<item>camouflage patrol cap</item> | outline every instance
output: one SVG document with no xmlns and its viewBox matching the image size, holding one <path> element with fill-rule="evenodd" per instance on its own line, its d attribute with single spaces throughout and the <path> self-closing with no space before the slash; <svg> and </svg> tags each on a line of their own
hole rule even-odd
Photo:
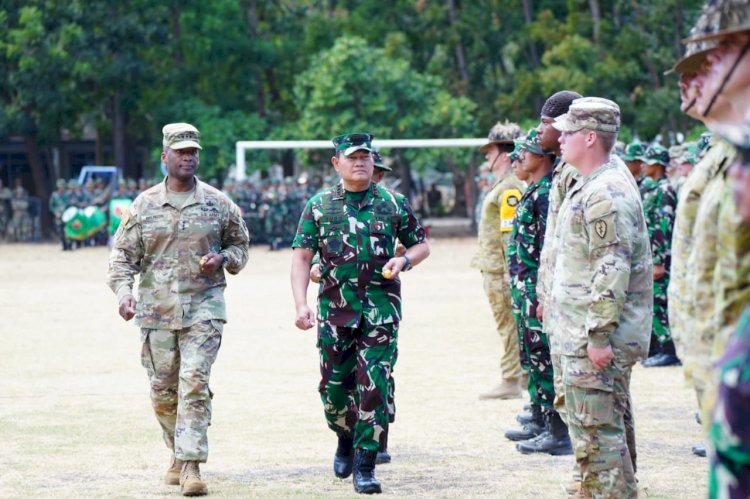
<svg viewBox="0 0 750 499">
<path fill-rule="evenodd" d="M 504 123 L 498 122 L 493 126 L 489 132 L 487 142 L 478 149 L 482 152 L 487 152 L 493 144 L 513 144 L 515 139 L 521 136 L 523 132 L 519 126 L 515 123 L 511 123 L 506 120 Z"/>
<path fill-rule="evenodd" d="M 390 172 L 393 171 L 391 167 L 385 164 L 379 152 L 377 151 L 373 151 L 374 166 L 379 169 Z"/>
<path fill-rule="evenodd" d="M 544 150 L 541 145 L 536 128 L 531 128 L 528 132 L 522 144 L 522 149 L 531 153 L 539 155 L 553 155 L 553 153 Z"/>
<path fill-rule="evenodd" d="M 66 185 L 66 181 L 63 179 L 61 178 L 56 180 L 56 187 L 65 187 Z"/>
<path fill-rule="evenodd" d="M 750 0 L 710 0 L 705 7 L 695 26 L 695 34 L 691 29 L 691 36 L 684 41 L 684 43 L 721 39 L 731 35 L 750 31 Z"/>
<path fill-rule="evenodd" d="M 635 141 L 628 144 L 625 148 L 625 152 L 623 156 L 623 160 L 628 161 L 645 161 L 646 148 L 641 142 Z"/>
<path fill-rule="evenodd" d="M 343 154 L 344 156 L 348 156 L 357 151 L 360 150 L 372 151 L 372 143 L 373 138 L 372 134 L 366 133 L 351 133 L 340 135 L 331 139 L 337 152 Z"/>
<path fill-rule="evenodd" d="M 585 129 L 615 133 L 619 131 L 620 119 L 620 107 L 614 102 L 607 99 L 595 97 L 586 97 L 574 100 L 567 113 L 556 118 L 552 126 L 556 129 L 562 132 L 575 132 Z"/>
<path fill-rule="evenodd" d="M 203 149 L 200 145 L 200 132 L 193 125 L 186 123 L 173 123 L 165 125 L 162 129 L 163 137 L 163 147 L 165 151 L 167 148 L 176 149 L 174 150 L 190 148 Z"/>
<path fill-rule="evenodd" d="M 670 160 L 670 156 L 668 150 L 664 147 L 657 144 L 649 147 L 646 151 L 645 155 L 644 162 L 649 165 L 659 164 L 665 167 L 669 165 Z"/>
<path fill-rule="evenodd" d="M 514 139 L 514 149 L 509 155 L 510 161 L 521 161 L 521 153 L 525 141 L 525 137 L 522 137 Z"/>
<path fill-rule="evenodd" d="M 72 179 L 67 182 L 67 187 L 70 188 L 74 188 L 79 186 L 78 182 L 76 180 Z"/>
</svg>

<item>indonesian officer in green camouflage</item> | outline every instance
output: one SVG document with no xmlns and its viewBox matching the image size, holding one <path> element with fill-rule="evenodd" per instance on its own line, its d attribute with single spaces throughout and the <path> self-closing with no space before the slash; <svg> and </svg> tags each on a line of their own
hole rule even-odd
<svg viewBox="0 0 750 499">
<path fill-rule="evenodd" d="M 620 117 L 619 106 L 610 100 L 589 97 L 574 101 L 566 114 L 558 118 L 553 125 L 560 132 L 562 159 L 575 165 L 581 175 L 579 181 L 569 190 L 560 210 L 554 235 L 554 246 L 557 251 L 553 280 L 547 300 L 545 321 L 559 337 L 567 418 L 582 479 L 580 494 L 598 497 L 637 497 L 636 480 L 625 434 L 625 414 L 630 408 L 629 382 L 632 365 L 646 355 L 650 334 L 653 275 L 651 251 L 640 196 L 632 176 L 620 159 L 610 154 L 619 131 Z"/>
<path fill-rule="evenodd" d="M 208 452 L 207 431 L 211 418 L 210 372 L 221 342 L 223 326 L 227 319 L 224 299 L 225 271 L 236 275 L 248 261 L 249 234 L 238 207 L 219 191 L 194 176 L 199 163 L 200 135 L 196 128 L 186 123 L 176 123 L 164 126 L 162 160 L 167 166 L 168 174 L 165 181 L 141 193 L 123 215 L 115 237 L 109 262 L 108 285 L 117 294 L 120 315 L 127 321 L 133 317 L 141 328 L 142 362 L 149 375 L 152 404 L 167 446 L 175 452 L 166 480 L 168 484 L 180 484 L 184 495 L 202 495 L 208 491 L 200 477 L 198 463 L 207 461 Z M 138 301 L 132 295 L 135 274 L 140 274 Z"/>
<path fill-rule="evenodd" d="M 480 395 L 480 399 L 494 399 L 519 398 L 524 387 L 520 386 L 523 372 L 520 365 L 518 336 L 512 311 L 509 287 L 507 283 L 506 255 L 516 207 L 526 186 L 516 177 L 511 168 L 510 154 L 514 148 L 514 140 L 522 135 L 522 130 L 514 123 L 505 122 L 496 124 L 489 132 L 487 142 L 479 150 L 484 153 L 496 180 L 482 200 L 478 225 L 478 249 L 470 265 L 481 270 L 484 290 L 489 302 L 495 323 L 496 330 L 502 341 L 500 357 L 501 381 L 498 385 Z"/>
<path fill-rule="evenodd" d="M 654 308 L 652 330 L 649 351 L 649 358 L 642 363 L 646 367 L 670 366 L 679 363 L 670 332 L 668 313 L 667 288 L 669 284 L 671 261 L 671 243 L 677 200 L 676 195 L 666 174 L 666 169 L 669 164 L 669 153 L 666 148 L 655 144 L 645 151 L 643 171 L 645 179 L 640 185 L 646 222 L 649 234 L 654 270 Z"/>
<path fill-rule="evenodd" d="M 319 252 L 321 269 L 317 313 L 321 376 L 319 390 L 329 428 L 337 434 L 339 442 L 334 459 L 334 473 L 342 479 L 354 473 L 354 485 L 357 492 L 379 493 L 381 488 L 373 473 L 381 434 L 387 426 L 389 381 L 401 312 L 399 272 L 408 270 L 429 255 L 425 232 L 405 197 L 400 197 L 371 181 L 374 167 L 370 134 L 356 133 L 334 137 L 335 155 L 331 161 L 342 179 L 341 183 L 312 197 L 304 209 L 293 244 L 292 287 L 297 311 L 296 324 L 299 329 L 310 329 L 314 322 L 314 314 L 307 304 L 306 294 L 312 257 Z M 405 255 L 395 256 L 397 239 L 406 247 Z"/>
</svg>

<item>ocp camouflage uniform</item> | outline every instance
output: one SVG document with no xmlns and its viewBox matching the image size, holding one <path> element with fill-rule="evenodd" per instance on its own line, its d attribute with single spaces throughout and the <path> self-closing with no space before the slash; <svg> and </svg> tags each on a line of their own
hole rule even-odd
<svg viewBox="0 0 750 499">
<path fill-rule="evenodd" d="M 407 248 L 425 241 L 425 233 L 407 200 L 373 183 L 363 193 L 346 193 L 341 183 L 314 196 L 306 203 L 292 247 L 319 253 L 321 258 L 321 278 L 318 297 L 318 346 L 320 353 L 321 379 L 319 388 L 328 426 L 340 436 L 354 438 L 354 447 L 372 451 L 378 451 L 380 435 L 387 425 L 389 417 L 388 404 L 389 381 L 401 314 L 400 279 L 386 279 L 381 274 L 383 266 L 394 256 L 397 238 Z"/>
<path fill-rule="evenodd" d="M 211 399 L 213 395 L 208 386 L 211 368 L 219 349 L 224 323 L 227 319 L 223 293 L 226 286 L 224 268 L 232 274 L 238 273 L 246 264 L 248 257 L 248 232 L 237 206 L 218 190 L 196 179 L 196 188 L 184 198 L 184 203 L 167 190 L 166 180 L 140 194 L 123 217 L 115 236 L 109 263 L 108 284 L 120 300 L 131 293 L 135 274 L 140 273 L 139 294 L 135 317 L 137 325 L 141 327 L 142 361 L 150 380 L 152 405 L 163 432 L 165 442 L 179 460 L 205 462 L 208 455 L 207 431 L 211 418 Z M 210 276 L 200 272 L 200 259 L 209 252 L 220 253 L 225 257 L 225 265 Z"/>
<path fill-rule="evenodd" d="M 667 177 L 665 176 L 657 180 L 649 179 L 651 182 L 643 182 L 641 192 L 643 200 L 643 205 L 650 242 L 653 261 L 654 266 L 663 265 L 666 271 L 662 278 L 654 280 L 653 294 L 654 298 L 654 309 L 652 329 L 652 342 L 655 340 L 662 344 L 671 341 L 668 313 L 667 289 L 670 277 L 671 249 L 672 234 L 677 203 L 676 195 Z"/>
<path fill-rule="evenodd" d="M 693 245 L 696 218 L 703 192 L 722 158 L 721 147 L 715 147 L 718 139 L 714 138 L 705 156 L 696 165 L 685 181 L 678 200 L 673 230 L 670 281 L 668 286 L 669 318 L 671 333 L 676 345 L 678 357 L 682 360 L 684 376 L 687 382 L 692 382 L 695 363 L 693 356 L 689 354 L 693 336 L 692 318 L 688 313 L 692 300 L 691 289 L 687 279 L 690 272 L 687 263 Z"/>
<path fill-rule="evenodd" d="M 17 189 L 10 201 L 12 216 L 8 225 L 7 233 L 9 241 L 24 242 L 31 241 L 33 232 L 33 220 L 29 211 L 30 205 L 30 200 L 25 190 Z"/>
<path fill-rule="evenodd" d="M 637 496 L 635 477 L 626 437 L 625 416 L 630 407 L 629 381 L 632 365 L 645 356 L 648 347 L 652 309 L 652 267 L 650 247 L 640 196 L 632 176 L 619 158 L 612 157 L 608 162 L 580 180 L 569 190 L 558 215 L 553 244 L 556 254 L 550 291 L 546 298 L 545 325 L 555 332 L 555 346 L 562 355 L 562 371 L 568 422 L 584 488 L 596 496 Z M 599 348 L 611 345 L 615 358 L 608 366 L 600 370 L 594 368 L 586 353 L 588 344 Z"/>
<path fill-rule="evenodd" d="M 522 374 L 519 356 L 520 348 L 515 320 L 511 309 L 512 305 L 509 286 L 505 281 L 507 254 L 515 208 L 525 189 L 524 185 L 509 168 L 502 177 L 498 179 L 482 201 L 481 215 L 478 230 L 478 238 L 479 248 L 471 263 L 471 267 L 481 269 L 485 292 L 488 298 L 495 322 L 497 332 L 502 342 L 502 352 L 500 358 L 500 366 L 503 380 L 518 380 Z"/>
<path fill-rule="evenodd" d="M 549 203 L 552 172 L 538 182 L 530 185 L 522 197 L 516 210 L 508 256 L 508 265 L 511 278 L 511 293 L 514 313 L 518 310 L 516 318 L 523 352 L 522 359 L 527 359 L 529 376 L 528 388 L 532 404 L 540 406 L 546 410 L 552 409 L 555 395 L 551 359 L 548 339 L 536 314 L 538 304 L 536 292 L 541 251 L 543 247 Z"/>
</svg>

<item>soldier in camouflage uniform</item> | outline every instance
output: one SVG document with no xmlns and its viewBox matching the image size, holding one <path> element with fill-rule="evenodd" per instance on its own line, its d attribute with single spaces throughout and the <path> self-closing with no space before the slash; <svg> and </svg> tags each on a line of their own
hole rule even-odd
<svg viewBox="0 0 750 499">
<path fill-rule="evenodd" d="M 646 147 L 641 143 L 636 141 L 627 145 L 622 159 L 624 160 L 628 168 L 635 179 L 639 187 L 640 187 L 643 180 L 643 167 L 645 159 Z"/>
<path fill-rule="evenodd" d="M 479 248 L 471 263 L 472 267 L 481 269 L 484 287 L 493 315 L 497 332 L 502 342 L 502 350 L 500 355 L 501 383 L 487 392 L 480 394 L 480 399 L 501 399 L 520 398 L 522 391 L 527 386 L 522 386 L 523 371 L 520 364 L 518 336 L 511 308 L 510 290 L 506 278 L 506 253 L 510 237 L 515 208 L 523 193 L 525 187 L 512 172 L 509 155 L 514 149 L 514 139 L 522 135 L 521 129 L 515 123 L 496 123 L 490 131 L 487 143 L 479 149 L 484 153 L 496 180 L 482 200 L 478 231 Z"/>
<path fill-rule="evenodd" d="M 30 209 L 31 201 L 25 189 L 20 184 L 13 190 L 13 196 L 10 200 L 10 204 L 12 215 L 7 230 L 8 240 L 18 242 L 27 242 L 31 241 L 33 233 L 33 220 L 31 216 Z"/>
<path fill-rule="evenodd" d="M 8 223 L 10 218 L 10 199 L 12 194 L 9 188 L 4 186 L 0 178 L 0 241 L 5 240 Z"/>
<path fill-rule="evenodd" d="M 210 423 L 212 393 L 208 387 L 211 367 L 218 353 L 224 324 L 227 318 L 223 293 L 226 286 L 224 270 L 236 275 L 245 265 L 248 258 L 248 232 L 237 206 L 218 190 L 198 180 L 195 173 L 199 163 L 200 135 L 196 128 L 186 123 L 177 123 L 164 126 L 162 160 L 167 166 L 168 175 L 165 181 L 141 193 L 125 213 L 115 236 L 109 263 L 108 285 L 117 295 L 120 315 L 127 321 L 136 316 L 136 324 L 141 327 L 142 361 L 150 379 L 152 404 L 166 444 L 174 453 L 165 479 L 168 484 L 181 485 L 183 495 L 206 495 L 208 486 L 200 478 L 199 463 L 206 462 L 208 455 L 207 429 Z M 140 272 L 139 301 L 134 298 L 132 289 L 134 276 Z"/>
<path fill-rule="evenodd" d="M 62 220 L 62 215 L 67 207 L 66 184 L 65 179 L 58 179 L 56 183 L 57 190 L 51 194 L 49 201 L 49 209 L 53 216 L 55 224 L 55 227 L 61 240 L 63 251 L 66 251 L 71 249 L 70 241 L 65 237 L 64 224 Z"/>
<path fill-rule="evenodd" d="M 669 284 L 671 261 L 671 245 L 677 198 L 666 175 L 666 169 L 669 162 L 669 153 L 663 146 L 653 145 L 646 150 L 643 170 L 645 178 L 641 185 L 641 192 L 653 259 L 654 277 L 654 287 L 653 291 L 654 301 L 652 333 L 649 350 L 649 358 L 643 362 L 643 367 L 657 367 L 674 365 L 680 362 L 677 356 L 670 332 L 668 313 L 667 288 Z"/>
<path fill-rule="evenodd" d="M 388 398 L 389 382 L 401 313 L 399 272 L 408 270 L 429 255 L 424 231 L 407 200 L 371 182 L 374 167 L 370 134 L 345 134 L 333 139 L 335 154 L 331 161 L 341 178 L 342 182 L 312 197 L 305 206 L 293 244 L 292 286 L 296 307 L 296 326 L 304 330 L 314 326 L 314 314 L 307 304 L 307 290 L 312 259 L 315 253 L 320 253 L 322 274 L 318 298 L 318 340 L 321 374 L 319 389 L 328 425 L 338 436 L 338 445 L 334 458 L 334 473 L 341 479 L 353 473 L 354 489 L 361 493 L 380 493 L 381 487 L 374 474 L 375 462 L 380 436 L 388 424 Z M 408 249 L 402 257 L 395 256 L 397 239 Z"/>
<path fill-rule="evenodd" d="M 637 497 L 636 479 L 626 438 L 625 415 L 631 406 L 629 388 L 632 365 L 646 355 L 650 334 L 653 276 L 649 241 L 640 196 L 632 177 L 620 159 L 611 154 L 620 124 L 619 106 L 610 100 L 584 97 L 573 102 L 567 113 L 556 120 L 553 126 L 561 132 L 562 159 L 575 165 L 582 177 L 568 192 L 559 212 L 553 243 L 558 255 L 554 264 L 554 278 L 545 302 L 547 323 L 559 340 L 567 417 L 582 481 L 578 496 L 611 497 Z"/>
<path fill-rule="evenodd" d="M 546 434 L 529 443 L 519 443 L 516 448 L 523 454 L 542 452 L 554 455 L 568 455 L 573 453 L 566 425 L 554 409 L 554 380 L 548 339 L 537 316 L 537 280 L 541 252 L 544 242 L 554 155 L 542 148 L 535 128 L 528 132 L 522 147 L 523 168 L 531 177 L 531 183 L 522 198 L 516 211 L 508 256 L 508 264 L 512 280 L 512 294 L 514 301 L 514 310 L 519 309 L 518 324 L 523 333 L 521 344 L 529 366 L 529 390 L 534 423 L 539 424 L 540 414 L 546 419 Z M 505 437 L 526 441 L 536 435 L 531 423 L 519 432 L 507 432 Z M 542 419 L 541 428 L 545 426 Z M 515 436 L 527 438 L 511 438 Z"/>
</svg>

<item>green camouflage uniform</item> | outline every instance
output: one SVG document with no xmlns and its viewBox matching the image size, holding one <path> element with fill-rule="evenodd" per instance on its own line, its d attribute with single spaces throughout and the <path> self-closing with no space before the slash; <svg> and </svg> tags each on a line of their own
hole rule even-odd
<svg viewBox="0 0 750 499">
<path fill-rule="evenodd" d="M 508 265 L 511 278 L 511 292 L 514 314 L 518 311 L 516 319 L 522 349 L 524 353 L 521 358 L 528 362 L 529 382 L 528 388 L 532 404 L 541 406 L 546 410 L 552 409 L 555 397 L 552 365 L 550 357 L 549 341 L 536 315 L 538 304 L 536 292 L 540 259 L 540 253 L 543 248 L 552 174 L 550 173 L 538 182 L 530 185 L 521 199 L 516 211 L 508 254 Z"/>
<path fill-rule="evenodd" d="M 3 239 L 6 235 L 9 219 L 10 221 L 10 201 L 12 194 L 9 188 L 5 187 L 0 187 L 0 239 Z"/>
<path fill-rule="evenodd" d="M 497 332 L 502 342 L 502 352 L 500 358 L 500 366 L 503 380 L 515 380 L 521 377 L 522 373 L 520 362 L 520 348 L 515 320 L 511 309 L 512 305 L 509 286 L 505 281 L 506 267 L 506 255 L 512 228 L 513 213 L 509 218 L 502 217 L 501 210 L 514 207 L 520 199 L 525 189 L 524 185 L 509 168 L 503 176 L 499 178 L 484 198 L 482 202 L 478 233 L 479 248 L 471 263 L 471 267 L 480 269 L 482 273 L 484 288 L 492 310 Z"/>
<path fill-rule="evenodd" d="M 12 216 L 7 230 L 10 241 L 23 242 L 31 241 L 33 232 L 33 220 L 29 211 L 30 205 L 30 199 L 24 188 L 19 188 L 14 191 L 14 196 L 10 199 L 10 204 L 12 212 Z"/>
<path fill-rule="evenodd" d="M 398 327 L 401 317 L 400 279 L 385 279 L 381 274 L 383 265 L 394 257 L 397 238 L 407 248 L 425 241 L 425 234 L 406 198 L 397 196 L 374 183 L 363 193 L 349 193 L 339 184 L 311 197 L 303 211 L 292 247 L 320 253 L 321 277 L 318 296 L 318 342 L 321 376 L 319 388 L 328 426 L 339 435 L 353 438 L 355 447 L 377 452 L 379 440 L 389 421 L 388 401 L 389 381 L 396 344 Z"/>
<path fill-rule="evenodd" d="M 207 461 L 208 449 L 206 432 L 211 418 L 211 392 L 208 385 L 211 367 L 218 352 L 224 323 L 227 319 L 223 293 L 226 283 L 223 267 L 210 276 L 200 272 L 200 258 L 209 252 L 220 253 L 225 257 L 224 267 L 232 274 L 238 273 L 247 263 L 249 234 L 237 206 L 218 190 L 196 179 L 196 188 L 179 207 L 167 189 L 166 180 L 139 195 L 123 217 L 115 236 L 109 263 L 108 284 L 120 300 L 131 293 L 135 274 L 140 273 L 139 294 L 135 317 L 137 325 L 141 327 L 142 362 L 149 375 L 152 404 L 168 447 L 174 450 L 176 458 L 186 461 Z"/>
<path fill-rule="evenodd" d="M 64 223 L 62 220 L 62 216 L 67 206 L 68 201 L 66 192 L 57 190 L 51 194 L 49 201 L 49 209 L 53 216 L 56 230 L 60 238 L 64 250 L 69 249 L 69 242 L 66 238 L 64 232 Z M 65 188 L 65 181 L 61 179 L 57 183 L 58 188 Z"/>
<path fill-rule="evenodd" d="M 663 265 L 667 273 L 659 279 L 654 280 L 654 309 L 652 329 L 652 342 L 657 341 L 663 344 L 671 341 L 671 337 L 668 316 L 667 288 L 669 284 L 670 274 L 671 248 L 672 235 L 677 198 L 666 175 L 658 180 L 641 183 L 643 206 L 649 235 L 654 266 Z"/>
</svg>

